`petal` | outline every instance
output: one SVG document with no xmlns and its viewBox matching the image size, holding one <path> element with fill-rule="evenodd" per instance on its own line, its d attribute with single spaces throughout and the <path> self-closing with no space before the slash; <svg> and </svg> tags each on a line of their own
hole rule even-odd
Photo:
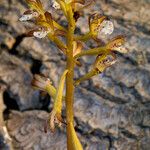
<svg viewBox="0 0 150 150">
<path fill-rule="evenodd" d="M 39 16 L 39 13 L 36 11 L 32 10 L 28 10 L 26 11 L 25 11 L 21 18 L 18 20 L 23 21 L 27 21 L 33 19 L 31 18 L 35 18 Z"/>
<path fill-rule="evenodd" d="M 66 3 L 68 4 L 72 2 L 72 0 L 65 0 L 65 4 Z"/>
<path fill-rule="evenodd" d="M 127 53 L 128 51 L 128 50 L 124 45 L 120 45 L 122 46 L 116 47 L 112 50 L 120 52 L 121 53 Z"/>
<path fill-rule="evenodd" d="M 56 9 L 60 9 L 60 5 L 59 4 L 56 0 L 52 0 L 52 7 Z"/>
<path fill-rule="evenodd" d="M 46 29 L 48 28 L 41 27 L 40 29 L 39 27 L 39 30 L 33 32 L 33 36 L 37 37 L 38 38 L 43 38 L 47 36 L 47 34 L 51 31 Z"/>
<path fill-rule="evenodd" d="M 107 49 L 113 50 L 113 49 L 122 45 L 125 43 L 125 39 L 124 36 L 120 35 L 116 37 L 109 41 L 107 45 L 106 44 Z"/>
<path fill-rule="evenodd" d="M 33 15 L 31 14 L 27 14 L 29 15 L 22 15 L 19 19 L 19 21 L 27 21 L 33 18 Z"/>
<path fill-rule="evenodd" d="M 99 28 L 100 32 L 100 33 L 104 34 L 102 33 L 107 34 L 112 34 L 112 33 L 114 30 L 114 26 L 112 22 L 108 20 L 104 20 L 100 26 L 100 30 Z"/>
</svg>

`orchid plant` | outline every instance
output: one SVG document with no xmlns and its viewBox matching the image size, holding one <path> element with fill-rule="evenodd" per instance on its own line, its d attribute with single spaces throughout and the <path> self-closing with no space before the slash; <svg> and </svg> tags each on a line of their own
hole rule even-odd
<svg viewBox="0 0 150 150">
<path fill-rule="evenodd" d="M 62 74 L 57 88 L 54 87 L 49 79 L 43 76 L 39 75 L 35 75 L 33 80 L 32 85 L 40 90 L 47 92 L 54 100 L 54 105 L 52 110 L 49 116 L 49 128 L 53 133 L 56 126 L 61 126 L 64 121 L 62 117 L 62 105 L 65 101 L 66 117 L 66 123 L 65 121 L 67 132 L 67 150 L 83 150 L 82 146 L 78 138 L 74 128 L 74 114 L 73 110 L 74 94 L 74 89 L 82 82 L 91 78 L 92 77 L 101 73 L 116 62 L 117 58 L 115 51 L 118 51 L 122 53 L 126 53 L 128 49 L 124 48 L 125 40 L 124 36 L 119 35 L 111 39 L 106 42 L 99 42 L 104 40 L 101 37 L 108 36 L 112 33 L 114 29 L 114 25 L 108 17 L 101 14 L 95 13 L 90 15 L 89 20 L 89 32 L 84 35 L 75 35 L 76 24 L 79 18 L 83 16 L 83 10 L 95 2 L 93 0 L 89 1 L 81 0 L 52 0 L 52 7 L 61 11 L 62 11 L 69 25 L 66 28 L 60 24 L 53 18 L 51 13 L 44 10 L 43 6 L 40 0 L 25 0 L 30 8 L 23 14 L 19 20 L 22 21 L 34 20 L 36 26 L 34 30 L 29 31 L 27 34 L 29 36 L 33 36 L 37 38 L 43 38 L 47 37 L 50 40 L 55 43 L 58 48 L 66 58 L 66 68 Z M 74 77 L 74 67 L 81 67 L 80 58 L 84 56 L 96 56 L 96 58 L 92 68 L 88 73 L 82 76 L 75 80 Z M 92 39 L 95 41 L 100 43 L 96 48 L 92 48 L 87 50 L 84 47 L 84 43 Z M 66 92 L 64 96 L 63 93 L 66 84 Z M 67 39 L 62 41 L 60 37 Z"/>
</svg>

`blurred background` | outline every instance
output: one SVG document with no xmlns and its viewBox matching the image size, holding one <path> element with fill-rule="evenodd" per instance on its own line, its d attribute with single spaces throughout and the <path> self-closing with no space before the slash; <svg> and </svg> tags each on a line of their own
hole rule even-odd
<svg viewBox="0 0 150 150">
<path fill-rule="evenodd" d="M 88 16 L 95 11 L 109 16 L 114 23 L 115 27 L 114 35 L 124 34 L 127 39 L 127 46 L 129 50 L 128 54 L 118 54 L 118 62 L 114 65 L 106 70 L 103 75 L 99 75 L 88 81 L 82 83 L 75 91 L 75 101 L 74 105 L 75 117 L 75 126 L 77 133 L 80 138 L 85 150 L 150 150 L 150 0 L 97 0 L 95 5 L 89 8 L 84 11 L 84 16 L 78 20 L 76 33 L 84 33 L 88 32 Z M 65 129 L 57 129 L 54 134 L 49 132 L 44 134 L 44 126 L 52 106 L 53 102 L 48 95 L 43 95 L 38 91 L 33 90 L 30 84 L 34 74 L 42 73 L 49 77 L 56 87 L 58 84 L 58 80 L 65 67 L 65 57 L 57 49 L 53 43 L 46 38 L 41 40 L 32 37 L 26 38 L 23 33 L 34 27 L 33 22 L 24 23 L 17 21 L 27 8 L 25 0 L 1 0 L 0 3 L 0 150 L 11 149 L 11 145 L 16 150 L 66 150 L 66 138 Z M 61 12 L 54 10 L 51 6 L 51 1 L 47 0 L 41 0 L 47 10 L 51 12 L 55 20 L 65 26 L 67 23 Z M 81 76 L 89 71 L 93 58 L 86 57 L 81 60 L 83 65 L 81 68 L 76 68 L 75 73 L 76 77 Z M 96 46 L 92 41 L 88 41 L 87 47 Z M 6 133 L 6 128 L 8 131 L 8 136 Z"/>
</svg>

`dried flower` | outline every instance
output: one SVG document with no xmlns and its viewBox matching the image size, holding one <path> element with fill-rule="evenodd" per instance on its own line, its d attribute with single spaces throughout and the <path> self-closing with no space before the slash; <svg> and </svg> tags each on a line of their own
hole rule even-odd
<svg viewBox="0 0 150 150">
<path fill-rule="evenodd" d="M 61 126 L 63 122 L 63 120 L 60 113 L 57 113 L 54 109 L 50 114 L 49 121 L 49 125 L 51 132 L 54 132 L 55 131 L 55 127 L 56 125 L 60 127 L 61 127 Z"/>
<path fill-rule="evenodd" d="M 35 74 L 31 84 L 32 84 L 32 86 L 37 88 L 43 91 L 46 91 L 47 86 L 51 84 L 52 84 L 52 83 L 49 78 L 43 77 L 45 76 Z"/>
<path fill-rule="evenodd" d="M 33 10 L 27 10 L 29 11 L 25 11 L 24 14 L 20 17 L 19 21 L 26 21 L 30 20 L 34 18 L 36 18 L 40 15 L 39 14 L 37 11 Z"/>
</svg>

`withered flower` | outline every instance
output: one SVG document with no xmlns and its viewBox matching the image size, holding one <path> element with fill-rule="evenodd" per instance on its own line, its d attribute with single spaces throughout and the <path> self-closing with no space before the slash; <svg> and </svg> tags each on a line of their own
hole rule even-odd
<svg viewBox="0 0 150 150">
<path fill-rule="evenodd" d="M 34 77 L 32 81 L 31 85 L 35 88 L 48 93 L 54 100 L 56 95 L 56 90 L 54 86 L 53 87 L 52 83 L 49 78 L 47 78 L 42 75 L 36 75 L 38 74 L 34 75 Z"/>
<path fill-rule="evenodd" d="M 43 75 L 39 75 L 35 74 L 31 84 L 32 86 L 43 91 L 46 91 L 47 87 L 52 84 L 52 83 L 49 78 L 44 77 Z"/>
<path fill-rule="evenodd" d="M 54 132 L 55 130 L 55 126 L 57 126 L 61 127 L 63 122 L 63 120 L 60 113 L 58 113 L 54 110 L 52 110 L 51 114 L 50 112 L 49 121 L 49 125 L 51 132 Z"/>
</svg>

